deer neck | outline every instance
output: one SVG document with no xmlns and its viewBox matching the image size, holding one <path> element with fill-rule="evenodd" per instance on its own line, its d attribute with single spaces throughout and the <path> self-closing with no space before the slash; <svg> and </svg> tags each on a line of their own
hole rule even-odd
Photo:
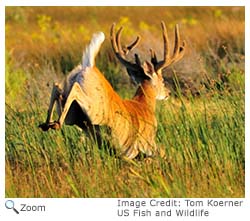
<svg viewBox="0 0 250 221">
<path fill-rule="evenodd" d="M 156 101 L 156 92 L 154 87 L 150 81 L 148 80 L 146 80 L 140 84 L 136 92 L 134 98 L 133 96 L 133 100 L 135 100 L 141 103 L 141 104 L 145 104 L 148 107 L 153 111 L 155 111 Z"/>
</svg>

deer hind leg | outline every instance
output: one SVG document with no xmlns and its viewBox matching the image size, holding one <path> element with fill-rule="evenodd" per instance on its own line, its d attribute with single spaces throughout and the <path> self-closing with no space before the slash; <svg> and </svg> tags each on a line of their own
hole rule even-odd
<svg viewBox="0 0 250 221">
<path fill-rule="evenodd" d="M 95 125 L 92 124 L 90 117 L 88 114 L 90 114 L 90 105 L 91 100 L 86 96 L 78 82 L 75 82 L 72 87 L 70 91 L 62 111 L 59 117 L 58 121 L 54 122 L 52 128 L 54 129 L 58 129 L 62 127 L 63 123 L 67 124 L 68 125 L 74 125 L 74 124 L 78 126 L 90 137 L 91 137 L 97 142 L 98 146 L 100 146 L 102 142 L 100 133 L 99 126 Z"/>
<path fill-rule="evenodd" d="M 54 125 L 54 123 L 52 121 L 53 114 L 55 106 L 55 103 L 57 103 L 57 109 L 59 117 L 61 115 L 62 107 L 61 101 L 62 99 L 62 89 L 60 88 L 58 83 L 54 83 L 51 94 L 51 96 L 49 108 L 47 114 L 47 118 L 45 123 L 39 125 L 40 128 L 42 128 L 42 130 L 46 131 Z"/>
<path fill-rule="evenodd" d="M 98 145 L 100 145 L 102 141 L 100 135 L 99 126 L 93 125 L 88 115 L 90 99 L 86 96 L 84 92 L 83 92 L 79 83 L 75 82 L 72 87 L 67 98 L 63 108 L 61 103 L 62 99 L 62 91 L 56 83 L 52 90 L 50 104 L 48 111 L 47 119 L 45 123 L 38 126 L 45 131 L 49 129 L 60 129 L 64 123 L 68 125 L 76 125 L 80 127 L 87 135 L 97 141 Z M 57 103 L 57 110 L 59 117 L 57 121 L 52 121 L 52 117 L 55 106 L 55 103 Z"/>
<path fill-rule="evenodd" d="M 54 122 L 53 125 L 51 123 L 51 128 L 54 129 L 60 129 L 65 121 L 67 119 L 66 124 L 72 125 L 70 124 L 75 124 L 75 121 L 72 119 L 74 119 L 78 116 L 73 116 L 78 113 L 74 111 L 74 107 L 72 111 L 72 109 L 70 109 L 74 101 L 74 103 L 77 103 L 81 108 L 85 107 L 84 108 L 83 110 L 82 108 L 83 113 L 86 113 L 86 117 L 88 118 L 87 112 L 89 108 L 88 101 L 89 100 L 88 98 L 83 91 L 80 86 L 79 83 L 75 82 L 72 87 L 67 98 L 62 111 L 59 117 L 58 121 Z M 88 124 L 90 124 L 90 120 L 87 121 L 89 121 Z"/>
</svg>

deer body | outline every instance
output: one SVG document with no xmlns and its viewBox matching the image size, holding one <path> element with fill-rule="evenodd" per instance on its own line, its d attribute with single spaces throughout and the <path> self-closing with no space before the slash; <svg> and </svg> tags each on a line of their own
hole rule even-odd
<svg viewBox="0 0 250 221">
<path fill-rule="evenodd" d="M 82 64 L 78 66 L 68 75 L 63 84 L 54 84 L 52 91 L 49 109 L 46 122 L 39 126 L 45 131 L 50 128 L 55 129 L 60 129 L 64 122 L 69 125 L 77 125 L 85 131 L 94 137 L 99 136 L 93 128 L 93 126 L 105 125 L 110 128 L 112 145 L 120 155 L 124 156 L 131 159 L 136 157 L 140 151 L 148 156 L 155 155 L 158 151 L 155 141 L 157 122 L 155 114 L 156 99 L 166 99 L 169 95 L 169 90 L 165 88 L 161 73 L 161 69 L 165 64 L 158 63 L 155 54 L 152 54 L 151 63 L 145 61 L 142 66 L 138 56 L 139 55 L 135 55 L 136 63 L 134 64 L 125 60 L 119 41 L 121 29 L 118 32 L 115 39 L 114 32 L 114 24 L 111 30 L 111 42 L 115 53 L 118 59 L 125 65 L 130 76 L 135 79 L 139 86 L 134 97 L 130 100 L 123 100 L 114 90 L 104 76 L 95 65 L 95 58 L 104 39 L 104 34 L 100 32 L 94 35 L 90 43 L 83 54 Z M 56 121 L 52 122 L 52 117 L 55 104 L 57 104 L 57 111 L 60 118 Z M 138 44 L 139 38 L 126 49 L 130 51 Z M 175 54 L 181 52 L 180 47 L 175 49 Z M 166 53 L 164 48 L 164 56 L 169 57 L 169 52 Z M 164 47 L 166 45 L 164 40 Z"/>
<path fill-rule="evenodd" d="M 99 70 L 95 67 L 91 68 L 86 68 L 85 71 L 80 71 L 77 75 L 73 75 L 64 82 L 63 89 L 59 89 L 62 96 L 62 106 L 66 111 L 65 104 L 69 94 L 72 89 L 73 85 L 79 85 L 78 90 L 81 90 L 84 98 L 77 101 L 83 113 L 76 113 L 75 109 L 68 111 L 64 121 L 69 125 L 76 124 L 86 131 L 90 129 L 84 126 L 86 125 L 81 125 L 85 118 L 78 122 L 78 117 L 84 113 L 85 113 L 92 125 L 105 125 L 109 127 L 111 131 L 111 137 L 113 146 L 115 146 L 117 151 L 129 158 L 133 158 L 138 155 L 139 150 L 149 156 L 156 152 L 155 136 L 157 127 L 157 122 L 155 116 L 155 110 L 156 96 L 154 90 L 150 84 L 150 82 L 144 82 L 138 89 L 133 99 L 131 100 L 123 100 L 114 90 L 110 84 Z M 81 84 L 75 80 L 81 78 Z M 57 126 L 61 127 L 63 122 Z M 83 75 L 80 78 L 79 75 Z"/>
</svg>

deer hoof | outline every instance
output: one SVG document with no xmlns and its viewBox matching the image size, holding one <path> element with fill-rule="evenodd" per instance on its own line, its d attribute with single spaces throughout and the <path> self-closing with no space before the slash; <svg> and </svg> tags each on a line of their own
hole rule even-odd
<svg viewBox="0 0 250 221">
<path fill-rule="evenodd" d="M 44 131 L 48 131 L 50 127 L 48 124 L 44 123 L 43 123 L 38 126 L 38 127 L 42 129 Z"/>
<path fill-rule="evenodd" d="M 50 124 L 49 123 L 49 127 L 55 130 L 60 129 L 60 125 L 59 122 L 55 122 L 57 121 L 54 122 Z"/>
<path fill-rule="evenodd" d="M 50 128 L 55 130 L 60 129 L 60 125 L 59 122 L 54 121 L 56 122 L 44 123 L 40 124 L 38 127 L 42 129 L 44 131 L 48 131 Z"/>
</svg>

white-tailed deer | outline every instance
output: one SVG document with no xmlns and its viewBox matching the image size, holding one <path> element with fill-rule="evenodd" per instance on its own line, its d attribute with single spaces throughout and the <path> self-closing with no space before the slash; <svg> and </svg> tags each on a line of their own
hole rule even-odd
<svg viewBox="0 0 250 221">
<path fill-rule="evenodd" d="M 131 159 L 137 156 L 140 152 L 148 156 L 152 156 L 159 153 L 155 140 L 157 125 L 155 114 L 156 99 L 163 100 L 169 97 L 170 91 L 165 87 L 162 75 L 162 69 L 181 59 L 184 53 L 185 46 L 185 42 L 180 42 L 178 26 L 175 27 L 175 42 L 172 56 L 170 53 L 170 49 L 168 37 L 165 24 L 161 22 L 163 37 L 163 59 L 158 61 L 155 53 L 151 48 L 151 60 L 141 63 L 139 56 L 135 54 L 135 62 L 127 61 L 126 56 L 131 50 L 137 46 L 140 40 L 139 35 L 133 43 L 126 47 L 122 47 L 120 41 L 122 29 L 121 27 L 115 35 L 115 25 L 113 24 L 111 28 L 111 43 L 115 54 L 119 61 L 125 66 L 130 77 L 139 85 L 134 97 L 130 100 L 123 100 L 113 89 L 102 73 L 95 67 L 95 58 L 104 39 L 104 34 L 100 32 L 94 35 L 90 43 L 87 47 L 83 55 L 82 64 L 78 66 L 68 75 L 63 84 L 54 84 L 46 122 L 39 126 L 45 131 L 50 128 L 55 129 L 61 128 L 64 122 L 69 125 L 77 125 L 84 130 L 90 132 L 94 137 L 99 136 L 93 126 L 105 125 L 109 127 L 111 132 L 111 144 L 120 155 Z M 58 120 L 53 122 L 52 117 L 55 104 L 57 104 Z"/>
</svg>

